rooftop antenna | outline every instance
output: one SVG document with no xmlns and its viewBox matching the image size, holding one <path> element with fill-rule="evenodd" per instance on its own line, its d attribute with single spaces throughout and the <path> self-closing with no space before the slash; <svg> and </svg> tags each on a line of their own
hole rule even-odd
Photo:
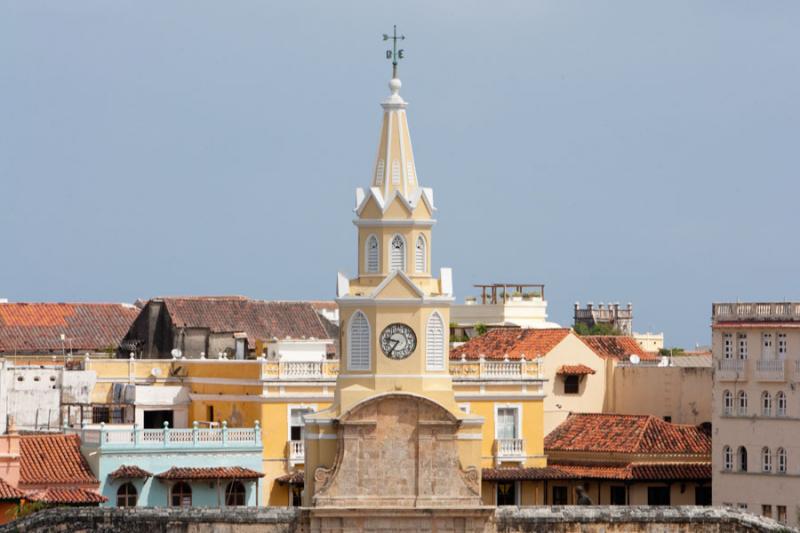
<svg viewBox="0 0 800 533">
<path fill-rule="evenodd" d="M 392 50 L 386 50 L 386 58 L 392 60 L 392 65 L 393 69 L 392 78 L 397 78 L 397 72 L 398 60 L 403 59 L 404 57 L 404 49 L 397 50 L 397 41 L 406 39 L 404 35 L 397 35 L 396 26 L 395 24 L 393 27 L 393 33 L 391 36 L 387 34 L 383 34 L 383 40 L 386 41 L 391 39 L 393 42 Z"/>
</svg>

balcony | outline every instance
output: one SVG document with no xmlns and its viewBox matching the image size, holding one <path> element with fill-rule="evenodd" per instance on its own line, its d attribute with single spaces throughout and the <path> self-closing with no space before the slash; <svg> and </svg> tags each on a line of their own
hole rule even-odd
<svg viewBox="0 0 800 533">
<path fill-rule="evenodd" d="M 325 361 L 270 361 L 263 363 L 262 370 L 262 379 L 295 380 L 335 380 L 339 370 L 339 360 L 327 360 Z"/>
<path fill-rule="evenodd" d="M 498 464 L 505 462 L 523 462 L 525 459 L 525 441 L 522 439 L 495 439 L 494 448 L 495 463 Z"/>
<path fill-rule="evenodd" d="M 716 380 L 721 381 L 743 381 L 747 379 L 746 370 L 746 360 L 738 359 L 722 359 L 717 362 Z"/>
<path fill-rule="evenodd" d="M 786 382 L 785 369 L 785 360 L 760 360 L 756 362 L 756 380 L 762 382 Z"/>
<path fill-rule="evenodd" d="M 79 429 L 65 428 L 65 432 L 80 435 L 82 446 L 96 448 L 102 450 L 143 450 L 147 449 L 180 448 L 186 449 L 209 448 L 262 449 L 261 430 L 257 422 L 253 428 L 228 428 L 224 421 L 221 428 L 200 428 L 196 422 L 192 428 L 172 429 L 165 423 L 164 429 L 144 429 L 136 426 L 124 428 L 109 428 L 102 424 L 94 428 L 83 427 Z"/>
<path fill-rule="evenodd" d="M 712 305 L 712 322 L 745 322 L 749 321 L 768 322 L 800 321 L 800 302 L 774 302 L 772 303 L 716 303 Z"/>
<path fill-rule="evenodd" d="M 488 361 L 483 359 L 477 360 L 465 360 L 459 361 L 450 361 L 450 372 L 454 379 L 469 380 L 514 380 L 531 379 L 535 380 L 542 379 L 539 360 L 517 360 L 513 361 L 505 360 L 496 360 Z"/>
<path fill-rule="evenodd" d="M 291 468 L 297 464 L 305 464 L 304 444 L 304 440 L 292 441 L 291 440 L 287 442 L 288 446 L 289 463 Z"/>
</svg>

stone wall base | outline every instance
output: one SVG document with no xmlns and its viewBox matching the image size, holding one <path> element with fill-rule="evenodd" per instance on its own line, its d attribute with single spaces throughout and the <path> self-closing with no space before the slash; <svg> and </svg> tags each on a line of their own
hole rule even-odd
<svg viewBox="0 0 800 533">
<path fill-rule="evenodd" d="M 438 508 L 383 508 L 314 508 L 305 512 L 301 522 L 309 528 L 307 533 L 349 533 L 364 532 L 368 533 L 405 532 L 440 533 L 494 533 L 493 521 L 494 507 L 478 507 L 442 509 Z"/>
</svg>

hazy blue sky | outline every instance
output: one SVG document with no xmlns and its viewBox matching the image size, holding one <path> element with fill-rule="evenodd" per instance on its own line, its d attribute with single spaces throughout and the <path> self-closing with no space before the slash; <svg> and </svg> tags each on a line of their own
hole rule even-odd
<svg viewBox="0 0 800 533">
<path fill-rule="evenodd" d="M 797 280 L 800 110 L 800 2 L 702 1 L 353 2 L 0 0 L 0 296 L 17 301 L 125 301 L 167 294 L 239 294 L 268 299 L 333 298 L 336 270 L 355 270 L 354 188 L 368 185 L 390 68 L 379 36 L 395 23 L 407 37 L 401 73 L 421 183 L 434 188 L 439 209 L 433 242 L 434 266 L 453 266 L 459 301 L 480 281 L 545 282 L 551 319 L 569 325 L 574 301 L 634 302 L 636 330 L 664 330 L 668 344 L 708 343 L 711 301 L 800 299 Z"/>
</svg>

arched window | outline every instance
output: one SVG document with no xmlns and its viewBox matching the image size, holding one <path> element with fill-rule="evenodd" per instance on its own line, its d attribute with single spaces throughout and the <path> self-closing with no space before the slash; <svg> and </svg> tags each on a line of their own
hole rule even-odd
<svg viewBox="0 0 800 533">
<path fill-rule="evenodd" d="M 117 491 L 117 507 L 135 507 L 137 504 L 137 491 L 134 485 L 130 482 L 126 482 L 119 487 Z"/>
<path fill-rule="evenodd" d="M 733 455 L 731 447 L 727 445 L 723 447 L 723 469 L 730 472 L 733 468 Z"/>
<path fill-rule="evenodd" d="M 728 390 L 723 391 L 723 415 L 729 416 L 733 414 L 733 394 Z"/>
<path fill-rule="evenodd" d="M 770 450 L 768 447 L 763 447 L 761 453 L 762 471 L 768 473 L 772 471 L 772 458 Z"/>
<path fill-rule="evenodd" d="M 190 486 L 184 482 L 179 482 L 172 486 L 170 497 L 171 496 L 170 502 L 171 506 L 178 507 L 192 507 L 192 491 Z"/>
<path fill-rule="evenodd" d="M 776 416 L 782 417 L 787 415 L 787 400 L 786 395 L 783 391 L 779 391 L 776 395 Z"/>
<path fill-rule="evenodd" d="M 745 447 L 741 446 L 737 449 L 738 463 L 738 470 L 742 472 L 747 472 L 747 466 L 748 462 L 747 455 L 747 451 Z"/>
<path fill-rule="evenodd" d="M 738 400 L 738 410 L 737 414 L 741 416 L 747 416 L 748 403 L 747 394 L 745 391 L 739 391 L 737 396 Z"/>
<path fill-rule="evenodd" d="M 445 344 L 444 323 L 439 313 L 434 311 L 428 319 L 426 333 L 426 366 L 427 370 L 444 370 L 445 366 Z"/>
<path fill-rule="evenodd" d="M 421 273 L 426 272 L 427 254 L 427 249 L 425 237 L 423 235 L 419 235 L 416 241 L 415 252 L 415 268 L 416 272 Z"/>
<path fill-rule="evenodd" d="M 761 396 L 762 400 L 762 416 L 769 417 L 772 413 L 772 399 L 771 394 L 767 391 L 763 391 Z"/>
<path fill-rule="evenodd" d="M 369 370 L 370 366 L 370 328 L 369 323 L 364 313 L 360 311 L 356 311 L 353 315 L 350 320 L 348 340 L 348 368 L 352 370 Z"/>
<path fill-rule="evenodd" d="M 781 447 L 777 449 L 777 469 L 778 473 L 787 473 L 787 454 L 784 448 Z"/>
<path fill-rule="evenodd" d="M 374 235 L 369 235 L 365 244 L 365 271 L 369 273 L 375 273 L 379 272 L 380 265 L 379 256 L 380 258 L 379 247 L 379 243 L 377 237 Z"/>
<path fill-rule="evenodd" d="M 242 482 L 238 481 L 233 481 L 228 483 L 225 489 L 225 506 L 245 506 L 245 488 Z"/>
<path fill-rule="evenodd" d="M 390 267 L 392 271 L 398 271 L 396 270 L 405 271 L 406 269 L 406 250 L 404 238 L 400 235 L 395 235 L 392 239 L 391 243 L 390 258 Z"/>
</svg>

